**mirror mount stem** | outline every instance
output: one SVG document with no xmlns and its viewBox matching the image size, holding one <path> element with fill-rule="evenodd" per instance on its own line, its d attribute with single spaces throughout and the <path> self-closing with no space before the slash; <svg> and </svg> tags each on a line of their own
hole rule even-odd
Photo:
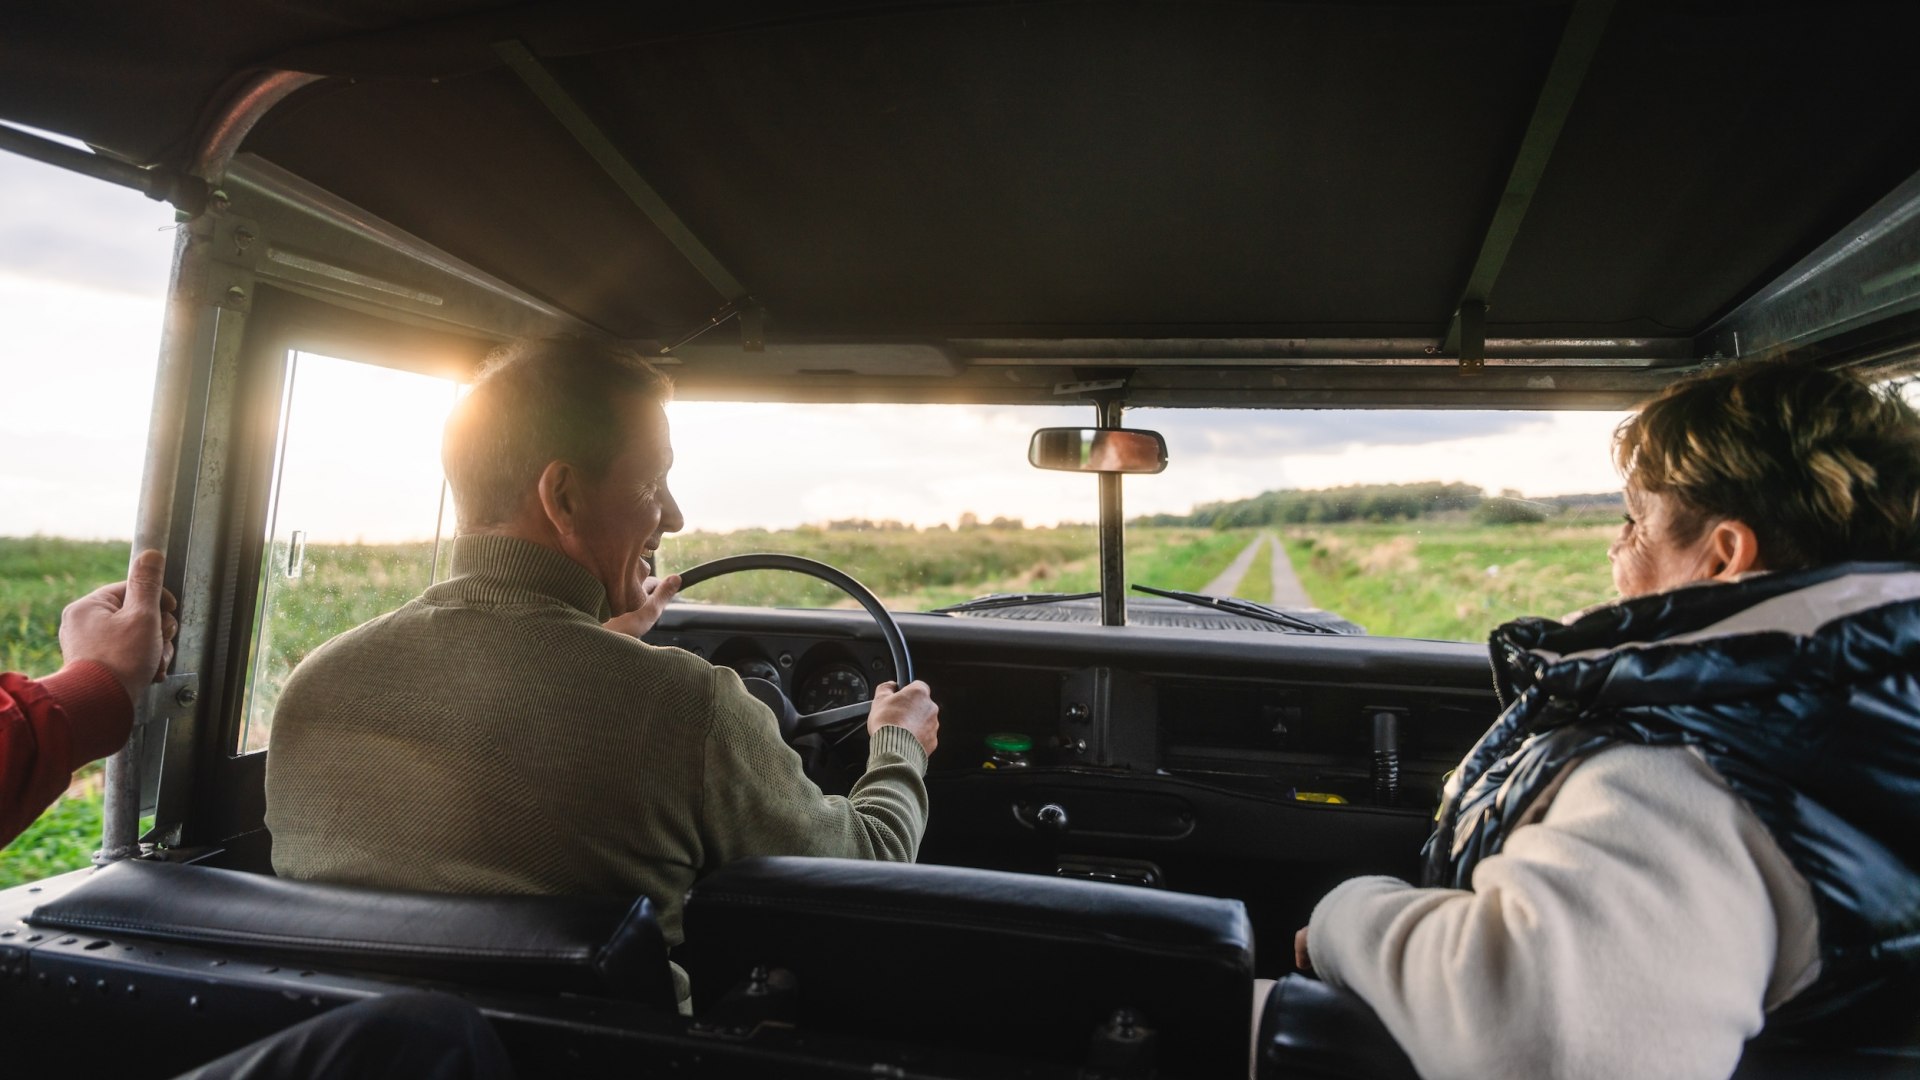
<svg viewBox="0 0 1920 1080">
<path fill-rule="evenodd" d="M 1099 490 L 1099 536 L 1101 621 L 1104 626 L 1124 626 L 1126 622 L 1126 598 L 1122 474 L 1102 473 L 1098 476 Z M 1123 426 L 1124 390 L 1092 393 L 1097 412 L 1097 427 L 1104 429 L 1117 429 Z"/>
</svg>

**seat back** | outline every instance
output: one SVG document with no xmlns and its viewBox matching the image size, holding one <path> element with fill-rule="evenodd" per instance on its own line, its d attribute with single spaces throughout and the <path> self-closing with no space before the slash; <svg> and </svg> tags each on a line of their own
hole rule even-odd
<svg viewBox="0 0 1920 1080">
<path fill-rule="evenodd" d="M 540 992 L 567 992 L 638 1001 L 673 1010 L 675 995 L 664 942 L 649 901 L 521 896 L 472 896 L 403 892 L 299 881 L 192 865 L 127 860 L 107 866 L 64 894 L 35 908 L 25 919 L 31 926 L 109 937 L 126 937 L 191 945 L 305 966 L 459 985 Z"/>
<path fill-rule="evenodd" d="M 1126 1053 L 1128 1040 L 1141 1042 L 1164 1076 L 1246 1076 L 1253 961 L 1250 925 L 1241 902 L 1125 886 L 969 869 L 812 858 L 757 858 L 732 863 L 695 885 L 686 905 L 687 957 L 699 1017 L 758 969 L 785 969 L 794 979 L 792 1020 L 804 1030 L 863 1035 L 1125 1071 L 1141 1060 Z"/>
</svg>

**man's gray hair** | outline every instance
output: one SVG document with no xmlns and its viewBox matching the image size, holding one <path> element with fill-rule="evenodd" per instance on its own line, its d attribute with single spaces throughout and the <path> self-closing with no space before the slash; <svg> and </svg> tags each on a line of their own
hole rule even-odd
<svg viewBox="0 0 1920 1080">
<path fill-rule="evenodd" d="M 442 461 L 462 529 L 501 524 L 514 518 L 534 495 L 540 475 L 550 462 L 566 461 L 594 478 L 602 475 L 627 444 L 621 409 L 633 398 L 664 404 L 673 393 L 670 380 L 631 349 L 611 343 L 577 338 L 521 339 L 493 352 L 467 395 L 456 405 L 443 432 Z"/>
</svg>

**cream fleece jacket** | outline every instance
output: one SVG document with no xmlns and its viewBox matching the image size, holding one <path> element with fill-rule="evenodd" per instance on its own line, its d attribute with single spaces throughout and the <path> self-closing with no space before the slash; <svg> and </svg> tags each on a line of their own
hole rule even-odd
<svg viewBox="0 0 1920 1080">
<path fill-rule="evenodd" d="M 1472 891 L 1414 887 L 1385 876 L 1353 879 L 1330 892 L 1316 907 L 1309 928 L 1309 954 L 1319 977 L 1355 991 L 1374 1008 L 1425 1078 L 1725 1078 L 1735 1069 L 1745 1042 L 1761 1030 L 1766 1012 L 1809 985 L 1818 975 L 1817 922 L 1810 889 L 1754 814 L 1696 754 L 1682 747 L 1612 747 L 1573 767 L 1538 819 L 1514 830 L 1502 850 L 1475 868 Z"/>
</svg>

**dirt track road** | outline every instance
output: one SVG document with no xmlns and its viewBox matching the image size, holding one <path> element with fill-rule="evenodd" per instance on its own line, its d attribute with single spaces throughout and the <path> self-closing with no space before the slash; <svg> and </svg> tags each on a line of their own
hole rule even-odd
<svg viewBox="0 0 1920 1080">
<path fill-rule="evenodd" d="M 1244 596 L 1240 598 L 1284 608 L 1308 608 L 1314 606 L 1304 591 L 1281 542 L 1274 533 L 1263 533 L 1238 554 L 1232 563 L 1201 591 L 1212 596 L 1239 596 L 1237 591 L 1264 547 L 1271 546 L 1272 596 Z"/>
</svg>

